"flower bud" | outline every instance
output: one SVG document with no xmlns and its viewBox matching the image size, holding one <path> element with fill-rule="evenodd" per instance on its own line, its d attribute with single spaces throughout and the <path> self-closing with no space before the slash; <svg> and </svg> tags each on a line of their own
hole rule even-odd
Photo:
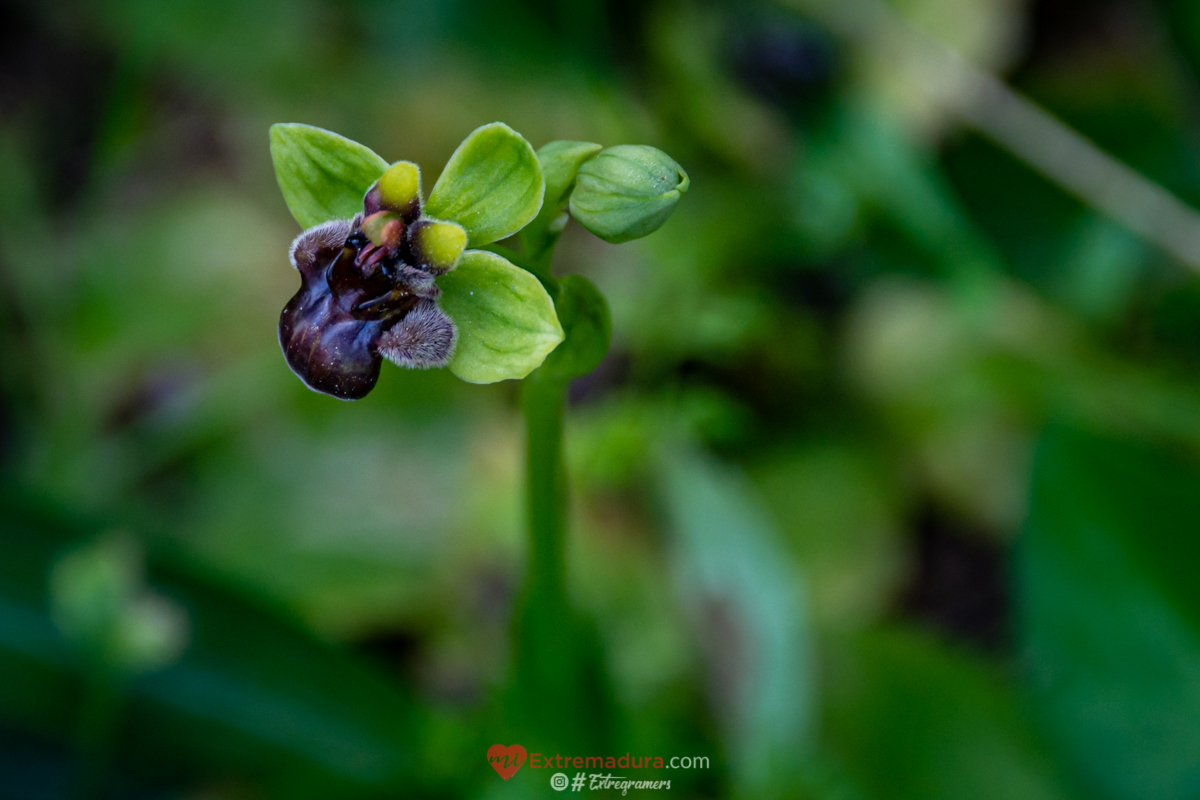
<svg viewBox="0 0 1200 800">
<path fill-rule="evenodd" d="M 640 145 L 621 145 L 604 150 L 584 163 L 578 170 L 576 186 L 570 198 L 570 214 L 595 235 L 611 243 L 621 243 L 645 236 L 660 227 L 670 215 L 681 194 L 687 190 L 689 182 L 688 176 L 676 161 L 656 148 Z"/>
</svg>

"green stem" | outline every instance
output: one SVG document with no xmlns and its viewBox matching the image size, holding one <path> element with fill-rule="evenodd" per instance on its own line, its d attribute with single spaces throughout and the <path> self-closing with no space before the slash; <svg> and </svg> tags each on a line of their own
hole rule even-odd
<svg viewBox="0 0 1200 800">
<path fill-rule="evenodd" d="M 528 567 L 528 602 L 552 608 L 562 608 L 566 602 L 565 555 L 567 485 L 563 455 L 564 382 L 535 373 L 523 381 L 521 399 L 527 431 L 526 495 L 528 524 L 530 533 Z"/>
<path fill-rule="evenodd" d="M 116 735 L 119 729 L 123 705 L 122 688 L 115 677 L 99 669 L 85 677 L 81 707 L 75 730 L 75 744 L 77 761 L 68 796 L 74 800 L 89 800 L 102 796 Z"/>
<path fill-rule="evenodd" d="M 516 660 L 514 707 L 527 726 L 524 732 L 565 747 L 570 740 L 575 715 L 569 711 L 577 698 L 577 656 L 573 633 L 574 616 L 569 605 L 566 587 L 565 547 L 567 490 L 562 450 L 564 403 L 564 385 L 537 370 L 522 382 L 521 403 L 525 418 L 527 437 L 526 470 L 526 511 L 529 534 L 526 584 L 517 614 L 514 640 Z"/>
<path fill-rule="evenodd" d="M 566 540 L 568 509 L 568 487 L 563 450 L 564 396 L 572 373 L 554 358 L 522 381 L 521 404 L 526 424 L 526 512 L 529 531 L 527 583 L 514 622 L 515 667 L 509 705 L 510 729 L 562 751 L 584 748 L 596 753 L 610 731 L 612 700 L 604 672 L 602 651 L 594 626 L 571 608 L 566 576 Z M 551 275 L 552 240 L 550 245 L 526 259 L 557 303 L 562 287 Z M 568 346 L 577 320 L 569 312 L 563 323 L 568 338 L 559 347 Z M 564 306 L 558 305 L 561 320 Z"/>
<path fill-rule="evenodd" d="M 611 696 L 603 671 L 601 649 L 593 627 L 572 609 L 567 589 L 565 548 L 568 496 L 563 451 L 563 424 L 566 381 L 537 371 L 522 383 L 522 405 L 527 425 L 527 510 L 530 535 L 527 585 L 517 617 L 516 632 L 515 716 L 524 722 L 512 728 L 561 752 L 583 748 L 596 753 L 610 732 Z"/>
</svg>

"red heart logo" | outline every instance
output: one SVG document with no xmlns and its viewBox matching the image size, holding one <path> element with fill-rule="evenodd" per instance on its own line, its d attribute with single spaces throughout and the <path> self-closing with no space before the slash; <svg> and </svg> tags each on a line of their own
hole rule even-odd
<svg viewBox="0 0 1200 800">
<path fill-rule="evenodd" d="M 506 781 L 512 777 L 519 769 L 526 759 L 527 753 L 525 748 L 518 744 L 507 746 L 496 744 L 490 747 L 487 752 L 488 761 L 502 778 Z"/>
</svg>

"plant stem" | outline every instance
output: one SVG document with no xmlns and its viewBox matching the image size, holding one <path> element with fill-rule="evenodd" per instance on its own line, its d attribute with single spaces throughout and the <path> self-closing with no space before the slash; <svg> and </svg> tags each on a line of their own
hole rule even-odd
<svg viewBox="0 0 1200 800">
<path fill-rule="evenodd" d="M 526 495 L 528 524 L 530 533 L 528 568 L 528 602 L 559 609 L 566 604 L 565 550 L 567 486 L 562 448 L 565 386 L 562 381 L 542 375 L 537 371 L 523 381 L 521 399 L 527 430 Z"/>
<path fill-rule="evenodd" d="M 601 644 L 593 627 L 571 607 L 566 582 L 565 548 L 568 501 L 567 483 L 563 453 L 563 427 L 566 380 L 537 371 L 523 381 L 521 401 L 527 425 L 527 511 L 530 536 L 527 581 L 515 625 L 514 727 L 510 728 L 561 751 L 583 748 L 594 752 L 605 743 L 611 731 L 611 694 L 604 671 Z"/>
<path fill-rule="evenodd" d="M 514 674 L 508 703 L 509 729 L 563 752 L 584 749 L 597 753 L 611 733 L 613 701 L 603 664 L 602 646 L 594 626 L 571 607 L 566 578 L 566 540 L 568 509 L 568 487 L 563 450 L 564 405 L 567 386 L 576 372 L 571 359 L 550 359 L 521 382 L 521 404 L 526 424 L 526 510 L 529 533 L 527 581 L 514 620 Z M 563 287 L 550 273 L 556 231 L 527 248 L 524 265 L 538 277 L 555 302 L 566 337 L 560 347 L 577 347 L 577 315 L 570 304 L 560 304 Z"/>
<path fill-rule="evenodd" d="M 114 745 L 114 739 L 119 728 L 123 706 L 122 690 L 115 677 L 99 669 L 85 677 L 81 706 L 75 732 L 75 745 L 77 760 L 68 795 L 73 800 L 91 800 L 102 795 Z"/>
<path fill-rule="evenodd" d="M 564 385 L 537 370 L 522 382 L 521 399 L 527 430 L 526 474 L 526 513 L 529 532 L 527 581 L 517 612 L 514 631 L 515 663 L 514 706 L 527 726 L 525 732 L 566 747 L 576 715 L 569 711 L 578 698 L 576 654 L 571 624 L 574 618 L 567 599 L 565 568 L 566 502 L 567 490 L 562 450 L 563 401 Z"/>
</svg>

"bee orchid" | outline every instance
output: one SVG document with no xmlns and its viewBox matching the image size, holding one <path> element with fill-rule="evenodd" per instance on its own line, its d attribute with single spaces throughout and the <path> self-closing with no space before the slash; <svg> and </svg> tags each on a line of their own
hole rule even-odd
<svg viewBox="0 0 1200 800">
<path fill-rule="evenodd" d="M 495 122 L 476 130 L 459 146 L 427 199 L 422 199 L 420 167 L 404 160 L 390 165 L 366 147 L 319 128 L 294 124 L 274 125 L 270 134 L 278 181 L 293 215 L 306 228 L 293 242 L 289 256 L 302 284 L 280 315 L 279 340 L 288 366 L 310 389 L 346 400 L 361 399 L 377 384 L 383 360 L 412 369 L 447 367 L 467 382 L 482 383 L 522 378 L 538 366 L 564 337 L 551 298 L 536 277 L 494 253 L 475 249 L 517 232 L 537 216 L 546 189 L 537 157 L 527 142 L 508 126 Z"/>
</svg>

